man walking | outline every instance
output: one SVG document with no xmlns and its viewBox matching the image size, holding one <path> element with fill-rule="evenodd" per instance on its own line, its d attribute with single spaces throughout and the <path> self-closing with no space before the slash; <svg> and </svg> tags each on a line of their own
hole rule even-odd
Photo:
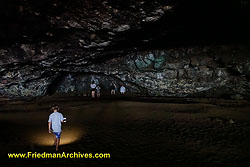
<svg viewBox="0 0 250 167">
<path fill-rule="evenodd" d="M 111 95 L 115 95 L 116 91 L 117 91 L 117 87 L 115 83 L 112 83 L 111 86 Z"/>
<path fill-rule="evenodd" d="M 123 85 L 121 85 L 120 89 L 120 93 L 123 94 L 125 94 L 126 90 L 125 86 Z"/>
<path fill-rule="evenodd" d="M 100 98 L 101 94 L 101 87 L 98 85 L 97 84 L 96 90 L 97 94 L 97 98 Z"/>
<path fill-rule="evenodd" d="M 52 112 L 49 116 L 48 125 L 48 129 L 49 133 L 52 133 L 53 131 L 54 137 L 54 145 L 56 146 L 56 150 L 57 152 L 60 142 L 60 138 L 62 130 L 61 127 L 61 123 L 65 122 L 64 121 L 63 115 L 59 112 L 60 108 L 56 105 L 52 105 L 51 110 L 53 113 Z"/>
<path fill-rule="evenodd" d="M 94 81 L 93 80 L 90 86 L 91 88 L 91 97 L 94 98 L 95 98 L 96 85 Z"/>
</svg>

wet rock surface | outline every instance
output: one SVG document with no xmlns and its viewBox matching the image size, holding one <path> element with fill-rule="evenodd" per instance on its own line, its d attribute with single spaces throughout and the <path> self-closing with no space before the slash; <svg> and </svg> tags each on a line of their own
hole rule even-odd
<svg viewBox="0 0 250 167">
<path fill-rule="evenodd" d="M 185 2 L 181 1 L 163 1 L 159 0 L 147 1 L 125 1 L 77 0 L 73 2 L 62 0 L 48 0 L 42 1 L 24 0 L 18 1 L 13 0 L 1 2 L 0 45 L 0 95 L 6 97 L 32 97 L 48 95 L 56 93 L 67 93 L 74 92 L 78 94 L 85 94 L 89 89 L 90 82 L 94 80 L 102 87 L 102 91 L 110 92 L 110 83 L 116 83 L 118 87 L 123 83 L 128 89 L 129 93 L 137 95 L 187 97 L 228 97 L 234 99 L 240 99 L 249 98 L 249 53 L 249 13 L 249 3 L 245 1 L 220 2 L 206 1 L 201 3 L 194 1 Z"/>
</svg>

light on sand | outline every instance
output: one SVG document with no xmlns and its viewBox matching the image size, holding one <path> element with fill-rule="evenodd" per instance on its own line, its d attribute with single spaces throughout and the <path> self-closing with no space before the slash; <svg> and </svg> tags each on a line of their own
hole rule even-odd
<svg viewBox="0 0 250 167">
<path fill-rule="evenodd" d="M 86 132 L 84 129 L 70 128 L 70 129 L 65 128 L 62 133 L 61 136 L 60 145 L 64 145 L 67 144 L 72 143 L 83 137 Z M 35 133 L 34 134 L 31 138 L 31 142 L 35 144 L 46 146 L 50 146 L 53 145 L 53 136 L 52 132 L 51 134 L 46 131 L 47 132 L 43 132 Z"/>
</svg>

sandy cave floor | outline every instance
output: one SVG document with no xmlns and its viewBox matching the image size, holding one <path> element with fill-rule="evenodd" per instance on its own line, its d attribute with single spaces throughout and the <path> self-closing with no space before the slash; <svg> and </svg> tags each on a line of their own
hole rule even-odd
<svg viewBox="0 0 250 167">
<path fill-rule="evenodd" d="M 90 100 L 83 97 L 44 97 L 34 100 L 7 101 L 0 103 L 0 128 L 1 132 L 0 145 L 0 159 L 9 164 L 18 163 L 21 165 L 32 165 L 41 166 L 52 164 L 67 166 L 79 165 L 86 166 L 101 166 L 105 165 L 112 166 L 153 166 L 163 165 L 170 166 L 218 166 L 222 165 L 227 166 L 250 166 L 250 102 L 241 100 L 239 101 L 216 99 L 159 99 L 140 99 L 136 100 L 124 99 L 114 99 Z M 29 151 L 43 153 L 44 151 L 54 153 L 52 135 L 47 132 L 47 120 L 50 113 L 49 109 L 52 103 L 58 104 L 62 109 L 62 113 L 67 119 L 67 123 L 63 124 L 62 142 L 59 152 L 106 153 L 111 153 L 111 159 L 12 159 L 8 159 L 7 153 L 25 153 Z"/>
</svg>

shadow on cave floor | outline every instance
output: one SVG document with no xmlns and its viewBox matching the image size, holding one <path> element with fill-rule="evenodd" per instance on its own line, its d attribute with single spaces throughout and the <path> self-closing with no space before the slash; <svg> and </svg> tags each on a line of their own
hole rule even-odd
<svg viewBox="0 0 250 167">
<path fill-rule="evenodd" d="M 169 101 L 158 103 L 151 103 L 139 99 L 138 101 L 130 101 L 126 98 L 117 100 L 105 99 L 97 101 L 92 101 L 82 97 L 58 97 L 52 96 L 37 99 L 32 101 L 9 101 L 1 104 L 0 109 L 0 128 L 1 132 L 0 145 L 0 154 L 2 162 L 10 164 L 18 163 L 21 165 L 35 166 L 54 165 L 73 166 L 77 165 L 88 166 L 154 166 L 248 166 L 250 165 L 250 116 L 248 101 L 234 101 L 217 99 L 213 99 L 211 104 L 211 99 L 185 99 L 194 102 L 186 103 Z M 54 147 L 52 147 L 52 137 L 47 131 L 47 122 L 50 105 L 56 103 L 62 108 L 62 112 L 67 119 L 67 123 L 63 125 L 62 141 L 62 145 L 59 152 L 72 153 L 72 152 L 91 153 L 111 153 L 111 159 L 12 159 L 8 159 L 7 153 L 20 153 L 33 152 L 42 153 L 45 151 L 49 153 L 54 153 Z"/>
</svg>

